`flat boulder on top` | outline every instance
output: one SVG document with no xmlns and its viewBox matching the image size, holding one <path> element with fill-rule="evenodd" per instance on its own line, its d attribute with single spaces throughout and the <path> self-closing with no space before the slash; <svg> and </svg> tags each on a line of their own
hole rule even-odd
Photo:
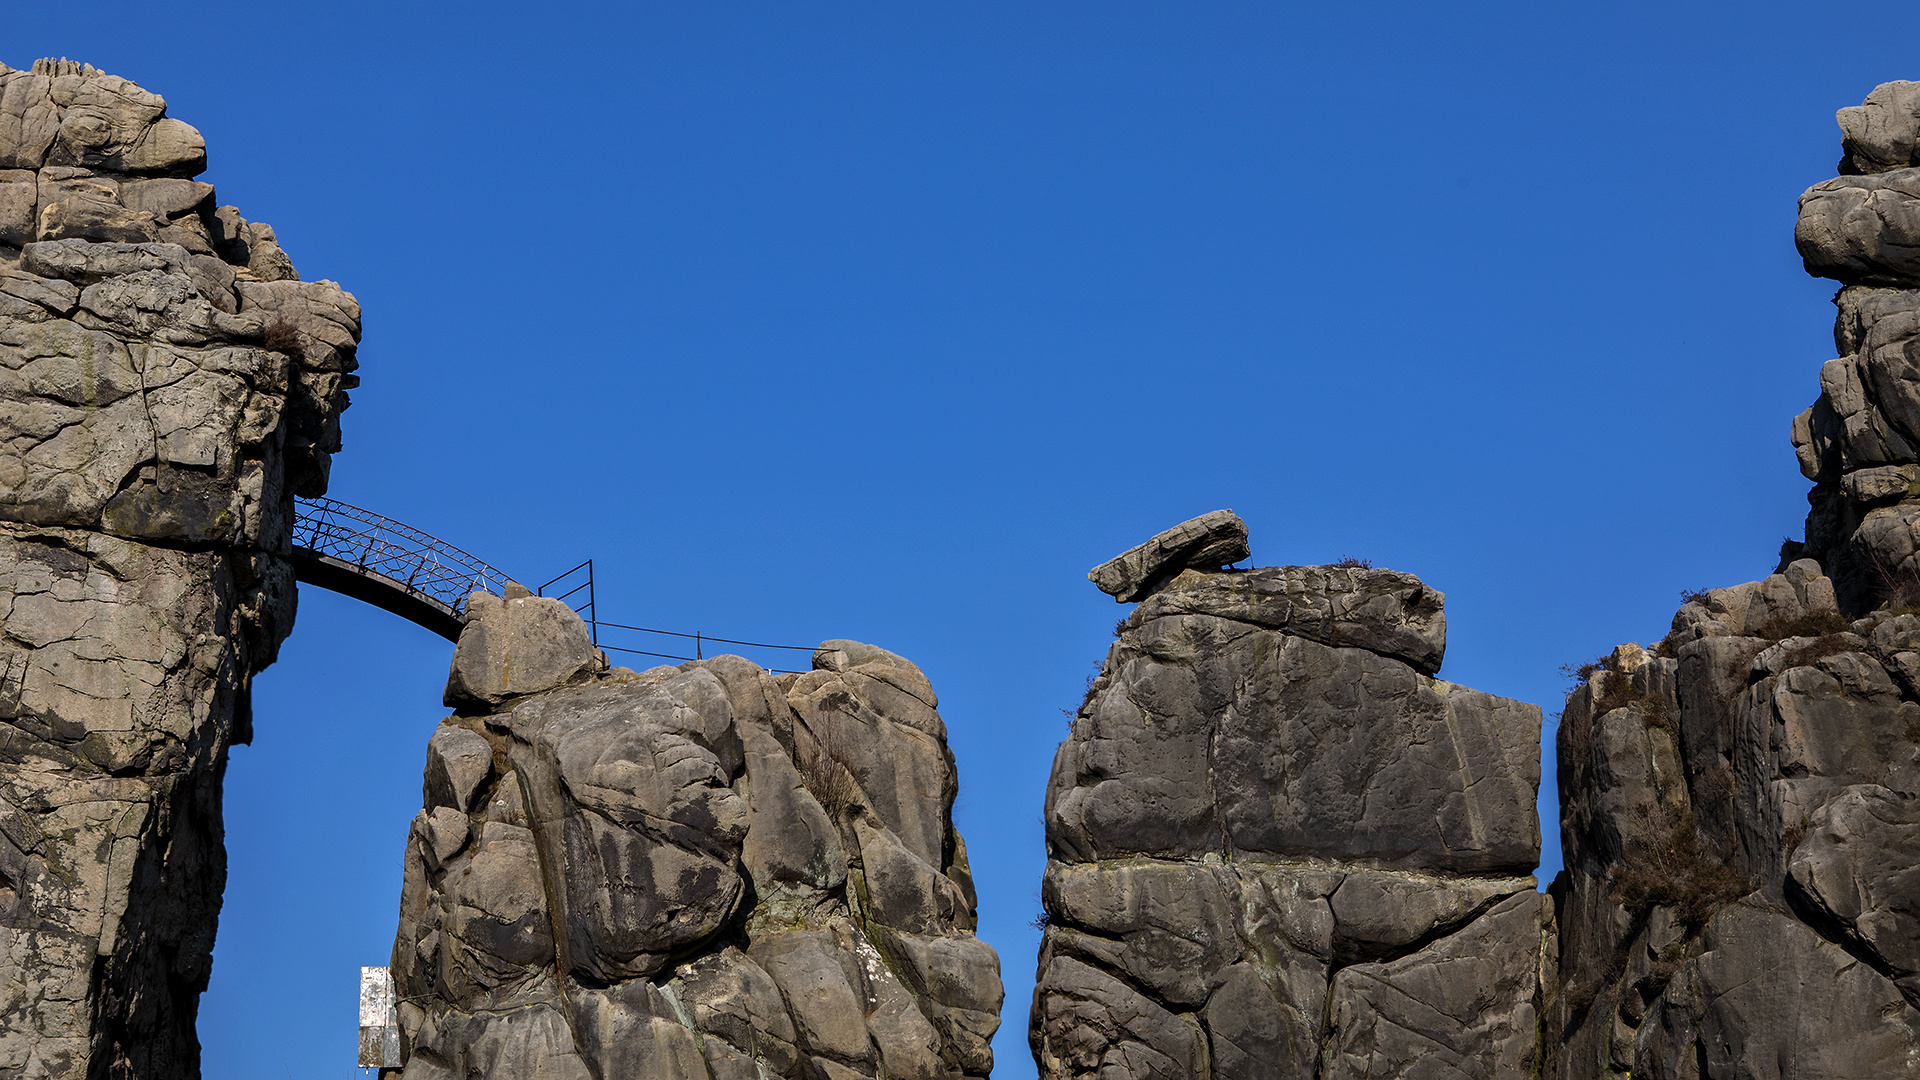
<svg viewBox="0 0 1920 1080">
<path fill-rule="evenodd" d="M 1096 586 L 1122 603 L 1137 602 L 1184 569 L 1215 570 L 1250 556 L 1247 526 L 1232 510 L 1223 509 L 1196 517 L 1167 530 L 1092 569 L 1087 576 Z"/>
</svg>

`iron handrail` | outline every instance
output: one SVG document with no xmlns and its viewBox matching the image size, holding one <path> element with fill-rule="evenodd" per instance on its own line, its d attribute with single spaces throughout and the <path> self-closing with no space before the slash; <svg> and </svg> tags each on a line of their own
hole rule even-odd
<svg viewBox="0 0 1920 1080">
<path fill-rule="evenodd" d="M 371 595 L 351 587 L 342 590 L 338 580 L 300 578 L 381 605 L 452 639 L 457 637 L 469 594 L 482 589 L 501 596 L 512 579 L 480 559 L 432 535 L 364 508 L 327 498 L 296 498 L 292 543 L 297 553 L 332 561 L 351 580 L 370 580 L 380 583 Z M 782 645 L 605 622 L 597 618 L 593 560 L 589 559 L 533 589 L 536 595 L 547 595 L 550 589 L 588 624 L 592 642 L 605 650 L 673 660 L 702 659 L 707 643 L 722 643 L 760 649 L 811 651 L 817 646 Z M 693 657 L 599 643 L 601 628 L 688 639 L 695 645 Z M 410 604 L 390 606 L 387 585 L 426 603 L 424 610 Z"/>
<path fill-rule="evenodd" d="M 363 573 L 377 575 L 409 591 L 445 605 L 457 613 L 463 610 L 468 595 L 479 589 L 501 594 L 510 579 L 496 568 L 439 538 L 374 512 L 336 500 L 296 498 L 292 546 L 348 564 Z"/>
</svg>

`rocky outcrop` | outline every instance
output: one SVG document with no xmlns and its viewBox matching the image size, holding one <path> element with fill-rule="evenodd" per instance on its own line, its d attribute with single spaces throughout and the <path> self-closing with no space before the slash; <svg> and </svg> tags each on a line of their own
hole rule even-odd
<svg viewBox="0 0 1920 1080">
<path fill-rule="evenodd" d="M 1670 635 L 1650 651 L 1628 644 L 1587 668 L 1564 711 L 1557 739 L 1565 869 L 1552 890 L 1558 908 L 1560 973 L 1546 1028 L 1560 1047 L 1552 1074 L 1569 1078 L 1771 1076 L 1818 1078 L 1920 1075 L 1920 929 L 1910 877 L 1920 785 L 1920 704 L 1916 703 L 1920 617 L 1879 610 L 1849 623 L 1840 616 L 1832 585 L 1812 560 L 1799 560 L 1764 581 L 1697 594 L 1676 615 Z"/>
<path fill-rule="evenodd" d="M 844 640 L 822 643 L 808 673 L 776 675 L 730 655 L 638 672 L 608 666 L 564 604 L 512 590 L 506 599 L 476 594 L 452 664 L 446 702 L 456 709 L 429 742 L 422 809 L 409 836 L 400 925 L 393 956 L 408 1080 L 478 1076 L 936 1080 L 989 1074 L 1002 994 L 995 952 L 975 937 L 975 899 L 964 846 L 950 819 L 958 781 L 932 687 L 915 665 L 880 648 Z"/>
<path fill-rule="evenodd" d="M 1188 520 L 1090 570 L 1086 577 L 1102 590 L 1123 603 L 1137 601 L 1158 589 L 1166 580 L 1187 569 L 1216 570 L 1249 557 L 1246 524 L 1230 510 L 1219 510 Z"/>
<path fill-rule="evenodd" d="M 1127 617 L 1056 758 L 1044 808 L 1049 856 L 1042 894 L 1045 925 L 1029 1033 L 1042 1076 L 1261 1078 L 1417 1075 L 1524 1076 L 1536 1062 L 1546 907 L 1531 874 L 1538 858 L 1539 709 L 1437 680 L 1445 636 L 1442 596 L 1411 575 L 1351 565 L 1205 572 L 1187 568 L 1167 578 Z"/>
<path fill-rule="evenodd" d="M 358 306 L 333 284 L 300 282 L 266 226 L 246 222 L 195 177 L 207 161 L 199 133 L 165 114 L 165 101 L 131 83 L 67 61 L 42 61 L 26 72 L 0 67 L 0 1076 L 197 1077 L 196 1007 L 206 981 L 224 877 L 220 785 L 229 746 L 249 739 L 248 687 L 292 627 L 295 589 L 286 556 L 293 494 L 323 492 L 358 337 Z"/>
<path fill-rule="evenodd" d="M 1908 355 L 1920 331 L 1920 278 L 1907 246 L 1920 221 L 1913 156 L 1920 131 L 1920 83 L 1889 83 L 1838 116 L 1844 135 L 1843 175 L 1803 194 L 1796 240 L 1809 272 L 1841 280 L 1835 338 L 1841 356 L 1820 369 L 1820 399 L 1792 425 L 1803 474 L 1815 482 L 1804 544 L 1787 544 L 1778 572 L 1758 582 L 1688 594 L 1666 637 L 1649 650 L 1630 644 L 1581 669 L 1556 735 L 1565 869 L 1554 885 L 1560 971 L 1544 1027 L 1557 1049 L 1548 1074 L 1575 1080 L 1604 1077 L 1887 1077 L 1920 1075 L 1920 922 L 1912 871 L 1920 791 L 1920 622 L 1907 608 L 1920 601 L 1913 527 L 1920 522 L 1920 404 Z"/>
<path fill-rule="evenodd" d="M 1896 82 L 1877 87 L 1862 106 L 1840 110 L 1844 152 L 1840 175 L 1803 193 L 1795 238 L 1809 274 L 1840 280 L 1834 338 L 1840 356 L 1822 366 L 1818 401 L 1793 421 L 1792 438 L 1804 475 L 1815 482 L 1804 542 L 1782 562 L 1803 555 L 1817 559 L 1834 582 L 1841 611 L 1852 618 L 1889 599 L 1902 606 L 1920 602 L 1920 418 L 1920 348 L 1920 171 L 1912 161 L 1920 129 L 1920 83 Z"/>
</svg>

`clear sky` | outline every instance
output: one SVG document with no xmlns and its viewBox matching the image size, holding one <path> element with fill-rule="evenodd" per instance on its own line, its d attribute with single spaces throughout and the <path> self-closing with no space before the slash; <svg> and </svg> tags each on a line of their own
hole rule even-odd
<svg viewBox="0 0 1920 1080">
<path fill-rule="evenodd" d="M 1909 3 L 1800 4 L 710 3 L 335 3 L 16 4 L 6 12 L 5 63 L 63 54 L 140 82 L 206 135 L 221 200 L 273 225 L 304 277 L 336 279 L 365 305 L 363 366 L 331 492 L 443 536 L 531 583 L 594 557 L 603 618 L 771 642 L 866 639 L 920 663 L 940 695 L 963 785 L 956 812 L 980 884 L 981 934 L 1000 950 L 1008 993 L 997 1076 L 1032 1077 L 1025 1037 L 1043 852 L 1039 813 L 1052 753 L 1121 609 L 1082 578 L 1091 565 L 1190 515 L 1230 506 L 1249 521 L 1256 564 L 1319 563 L 1350 554 L 1416 574 L 1448 595 L 1448 679 L 1559 710 L 1562 664 L 1663 635 L 1682 590 L 1762 577 L 1806 510 L 1787 432 L 1831 353 L 1831 285 L 1804 277 L 1790 240 L 1797 193 L 1835 171 L 1835 111 L 1889 78 L 1920 77 L 1920 9 Z M 208 1080 L 320 1080 L 352 1071 L 357 969 L 390 953 L 405 837 L 452 647 L 366 605 L 303 589 L 297 631 L 257 687 L 255 744 L 234 751 L 226 796 L 231 877 L 201 1029 Z M 1543 879 L 1559 860 L 1549 770 Z"/>
</svg>

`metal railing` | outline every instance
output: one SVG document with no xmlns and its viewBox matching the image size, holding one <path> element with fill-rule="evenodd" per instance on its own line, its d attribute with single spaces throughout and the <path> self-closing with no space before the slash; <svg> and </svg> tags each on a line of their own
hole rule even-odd
<svg viewBox="0 0 1920 1080">
<path fill-rule="evenodd" d="M 461 612 L 469 593 L 482 589 L 501 594 L 509 578 L 494 567 L 436 537 L 368 510 L 331 499 L 296 499 L 292 545 L 346 564 Z"/>
<path fill-rule="evenodd" d="M 469 593 L 482 589 L 502 596 L 510 580 L 504 573 L 458 548 L 411 526 L 338 500 L 296 498 L 292 543 L 297 555 L 306 555 L 312 574 L 299 579 L 351 595 L 407 617 L 451 639 L 457 639 Z M 596 608 L 593 560 L 589 559 L 532 590 L 566 603 L 586 622 L 594 645 L 611 652 L 681 661 L 703 658 L 709 644 L 812 654 L 815 646 L 773 644 L 720 637 L 704 633 L 656 629 L 599 620 Z M 679 648 L 673 653 L 600 642 L 602 629 L 679 640 L 623 639 L 634 643 Z M 793 669 L 768 665 L 775 673 Z M 683 655 L 690 643 L 693 656 Z"/>
<path fill-rule="evenodd" d="M 592 642 L 597 646 L 599 624 L 595 610 L 594 593 L 593 560 L 588 558 L 582 563 L 542 584 L 534 590 L 535 595 L 557 599 L 565 602 L 588 623 Z M 577 602 L 573 599 L 583 591 L 587 594 L 584 602 Z M 571 585 L 564 591 L 547 591 L 563 585 Z"/>
</svg>

